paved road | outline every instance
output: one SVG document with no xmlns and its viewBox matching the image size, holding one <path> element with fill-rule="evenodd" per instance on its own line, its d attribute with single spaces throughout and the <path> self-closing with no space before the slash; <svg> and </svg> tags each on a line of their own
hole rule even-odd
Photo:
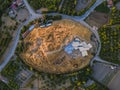
<svg viewBox="0 0 120 90">
<path fill-rule="evenodd" d="M 88 17 L 90 13 L 94 11 L 95 8 L 103 2 L 105 1 L 103 0 L 96 0 L 95 4 L 87 11 L 86 12 L 86 13 L 79 17 L 80 16 L 74 16 L 76 19 L 83 20 L 87 17 Z"/>
<path fill-rule="evenodd" d="M 27 20 L 25 23 L 21 24 L 18 28 L 16 35 L 16 37 L 14 39 L 13 44 L 7 56 L 6 58 L 5 56 L 5 59 L 1 65 L 0 66 L 0 71 L 4 68 L 9 61 L 13 55 L 17 46 L 19 39 L 20 32 L 22 28 L 23 25 L 29 22 Z"/>
<path fill-rule="evenodd" d="M 0 73 L 2 70 L 7 64 L 10 60 L 11 58 L 14 54 L 16 48 L 19 40 L 19 36 L 22 28 L 24 25 L 29 24 L 27 23 L 37 18 L 39 18 L 43 16 L 40 14 L 35 14 L 35 12 L 31 9 L 29 5 L 26 1 L 27 0 L 23 0 L 28 10 L 31 15 L 28 17 L 27 21 L 23 23 L 19 26 L 17 31 L 16 36 L 14 39 L 12 47 L 11 47 L 9 52 L 7 56 L 7 58 L 6 56 L 3 62 L 0 66 Z"/>
<path fill-rule="evenodd" d="M 36 14 L 35 12 L 28 3 L 27 0 L 23 0 L 24 3 L 29 12 L 31 16 L 32 17 L 34 18 L 38 18 L 43 15 L 39 14 Z"/>
</svg>

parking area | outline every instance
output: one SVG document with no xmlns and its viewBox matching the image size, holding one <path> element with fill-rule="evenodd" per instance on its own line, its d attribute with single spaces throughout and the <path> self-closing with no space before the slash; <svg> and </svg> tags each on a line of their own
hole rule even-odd
<svg viewBox="0 0 120 90">
<path fill-rule="evenodd" d="M 108 86 L 110 90 L 120 90 L 120 69 L 117 73 L 112 79 L 109 83 Z"/>
<path fill-rule="evenodd" d="M 103 64 L 105 63 L 101 63 L 95 62 L 97 63 L 93 66 L 94 74 L 93 72 L 93 77 L 100 82 L 105 85 L 109 85 L 108 84 L 117 72 L 117 70 L 115 69 L 111 69 L 111 65 Z"/>
</svg>

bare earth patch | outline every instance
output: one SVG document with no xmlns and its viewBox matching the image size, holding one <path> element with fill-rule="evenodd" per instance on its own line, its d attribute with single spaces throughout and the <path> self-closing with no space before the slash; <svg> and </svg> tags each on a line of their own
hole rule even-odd
<svg viewBox="0 0 120 90">
<path fill-rule="evenodd" d="M 2 21 L 6 22 L 4 24 L 4 25 L 9 27 L 10 26 L 15 26 L 16 22 L 17 21 L 13 20 L 8 16 L 2 16 Z"/>
<path fill-rule="evenodd" d="M 71 20 L 60 20 L 62 21 L 58 21 L 54 22 L 52 26 L 44 28 L 35 28 L 24 40 L 24 52 L 20 55 L 24 62 L 36 69 L 40 71 L 42 71 L 52 73 L 63 73 L 70 72 L 81 69 L 82 68 L 89 64 L 90 60 L 93 56 L 90 51 L 88 53 L 89 55 L 85 57 L 83 57 L 79 55 L 76 57 L 75 58 L 73 57 L 64 50 L 65 46 L 66 46 L 71 42 L 72 42 L 75 37 L 79 37 L 81 41 L 82 40 L 85 41 L 88 43 L 90 43 L 90 38 L 92 33 L 85 27 L 78 23 Z M 76 51 L 72 53 L 77 53 L 80 51 Z"/>
<path fill-rule="evenodd" d="M 104 13 L 98 12 L 92 12 L 88 17 L 86 20 L 86 21 L 89 25 L 98 27 L 98 28 L 107 23 L 109 19 L 108 15 Z"/>
<path fill-rule="evenodd" d="M 77 3 L 76 7 L 76 11 L 79 11 L 85 8 L 89 5 L 92 0 L 78 0 Z"/>
<path fill-rule="evenodd" d="M 24 9 L 20 9 L 17 13 L 17 17 L 15 18 L 19 21 L 24 21 L 26 18 L 27 20 L 27 18 L 29 15 L 29 13 L 27 9 L 23 8 Z"/>
</svg>

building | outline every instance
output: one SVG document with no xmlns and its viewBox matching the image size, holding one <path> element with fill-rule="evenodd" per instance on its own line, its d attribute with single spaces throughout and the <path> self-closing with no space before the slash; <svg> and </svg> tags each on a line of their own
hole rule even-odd
<svg viewBox="0 0 120 90">
<path fill-rule="evenodd" d="M 111 0 L 107 0 L 107 4 L 109 5 L 107 5 L 110 9 L 113 5 L 113 1 Z"/>
<path fill-rule="evenodd" d="M 16 14 L 14 10 L 11 9 L 9 12 L 9 16 L 12 18 L 15 18 L 17 14 Z"/>
<path fill-rule="evenodd" d="M 23 4 L 23 0 L 16 0 L 16 5 L 21 6 Z"/>
<path fill-rule="evenodd" d="M 80 41 L 77 37 L 72 43 L 72 48 L 73 46 L 74 50 L 79 50 L 81 52 L 82 56 L 83 57 L 88 56 L 88 55 L 87 51 L 91 49 L 89 48 L 92 48 L 92 45 L 90 43 L 88 44 L 85 42 L 80 42 Z"/>
<path fill-rule="evenodd" d="M 28 30 L 22 34 L 22 38 L 24 38 L 31 32 Z"/>
<path fill-rule="evenodd" d="M 31 25 L 28 30 L 31 31 L 35 28 L 35 25 Z"/>
</svg>

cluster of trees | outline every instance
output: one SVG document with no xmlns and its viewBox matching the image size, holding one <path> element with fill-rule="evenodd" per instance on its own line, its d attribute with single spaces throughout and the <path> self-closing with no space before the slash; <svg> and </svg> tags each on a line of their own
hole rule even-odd
<svg viewBox="0 0 120 90">
<path fill-rule="evenodd" d="M 5 9 L 6 11 L 7 7 L 8 9 L 11 4 L 12 0 L 0 0 L 0 27 L 2 25 L 2 21 L 1 18 L 3 14 L 4 12 L 5 14 Z"/>
<path fill-rule="evenodd" d="M 100 54 L 101 58 L 102 58 L 108 61 L 113 62 L 118 64 L 119 63 L 120 65 L 120 52 L 119 54 L 120 50 L 120 26 L 119 25 L 117 26 L 112 27 L 106 26 L 102 27 L 99 31 L 99 36 L 100 34 L 102 48 Z"/>
<path fill-rule="evenodd" d="M 110 12 L 110 8 L 108 8 L 107 3 L 107 1 L 105 1 L 97 7 L 95 9 L 96 11 L 108 14 Z"/>
<path fill-rule="evenodd" d="M 113 0 L 114 4 L 118 4 L 116 3 L 120 2 L 119 0 Z"/>
<path fill-rule="evenodd" d="M 44 15 L 44 19 L 45 21 L 52 20 L 61 20 L 62 18 L 62 16 L 60 15 Z"/>
<path fill-rule="evenodd" d="M 84 14 L 96 1 L 97 0 L 92 0 L 90 4 L 84 9 L 83 9 L 78 12 L 75 10 L 78 0 L 64 0 L 62 7 L 60 9 L 60 5 L 62 0 L 51 0 L 53 1 L 49 0 L 45 0 L 47 1 L 41 0 L 36 0 L 38 1 L 32 0 L 28 0 L 28 1 L 32 7 L 36 10 L 42 8 L 43 7 L 48 9 L 48 11 L 44 11 L 43 13 L 58 12 L 69 15 L 76 16 Z"/>
<path fill-rule="evenodd" d="M 8 84 L 8 86 L 17 90 L 18 90 L 19 86 L 17 81 L 16 83 L 15 81 L 17 74 L 21 71 L 20 60 L 18 63 L 19 58 L 17 58 L 16 61 L 13 60 L 9 62 L 5 68 L 1 71 L 1 75 L 5 76 L 9 81 Z"/>
<path fill-rule="evenodd" d="M 80 87 L 82 87 L 87 81 L 92 73 L 92 68 L 91 70 L 90 66 L 88 66 L 84 68 L 79 71 L 77 71 L 72 73 L 60 74 L 52 74 L 42 73 L 40 74 L 43 79 L 45 79 L 46 76 L 49 80 L 49 85 L 50 83 L 51 87 L 55 87 L 56 85 L 60 85 L 58 86 L 65 84 L 66 82 L 66 80 L 70 80 L 72 85 L 73 86 L 67 87 L 71 89 L 75 87 L 75 88 Z M 67 90 L 66 88 L 65 90 Z"/>
<path fill-rule="evenodd" d="M 75 8 L 77 4 L 78 0 L 64 0 L 64 3 L 61 10 L 59 10 L 59 12 L 69 15 L 75 16 L 79 16 L 85 13 L 96 1 L 97 0 L 92 0 L 89 5 L 85 8 L 81 10 L 78 12 L 75 10 Z"/>
<path fill-rule="evenodd" d="M 115 8 L 117 7 L 113 7 L 111 13 L 110 23 L 109 24 L 111 25 L 120 24 L 120 11 Z"/>
<path fill-rule="evenodd" d="M 12 90 L 7 86 L 9 85 L 7 85 L 1 81 L 0 82 L 0 90 Z"/>
<path fill-rule="evenodd" d="M 94 83 L 86 88 L 84 89 L 87 90 L 110 90 L 108 88 L 102 85 L 97 83 L 98 82 L 94 82 Z"/>
<path fill-rule="evenodd" d="M 119 54 L 120 50 L 120 27 L 119 22 L 120 24 L 120 18 L 119 13 L 120 15 L 120 11 L 119 11 L 114 7 L 110 10 L 112 10 L 110 16 L 111 16 L 110 20 L 109 25 L 104 25 L 104 26 L 100 28 L 99 33 L 101 39 L 101 43 L 102 47 L 100 54 L 101 58 L 102 58 L 108 61 L 115 63 L 120 64 L 120 52 Z"/>
<path fill-rule="evenodd" d="M 59 10 L 59 12 L 70 15 L 74 15 L 76 13 L 75 8 L 77 4 L 77 0 L 64 0 L 64 2 L 62 6 L 61 10 Z"/>
<path fill-rule="evenodd" d="M 28 2 L 29 2 L 31 6 L 34 6 L 32 7 L 36 10 L 39 9 L 43 7 L 44 8 L 48 8 L 49 11 L 57 11 L 58 9 L 58 7 L 61 2 L 61 0 L 28 0 Z"/>
<path fill-rule="evenodd" d="M 9 43 L 12 39 L 12 36 L 8 33 L 10 32 L 6 32 L 0 31 L 0 38 L 1 36 L 0 41 L 0 56 L 2 56 L 9 44 Z"/>
<path fill-rule="evenodd" d="M 51 87 L 56 88 L 54 87 L 59 86 L 65 84 L 67 80 L 70 80 L 71 84 L 72 85 L 68 87 L 64 87 L 60 90 L 72 90 L 72 89 L 76 90 L 80 89 L 91 90 L 97 90 L 99 89 L 104 90 L 108 90 L 106 87 L 99 83 L 94 80 L 95 79 L 91 77 L 91 75 L 93 72 L 92 68 L 89 66 L 86 67 L 78 71 L 72 73 L 60 74 L 54 74 L 40 73 L 42 79 L 45 80 L 46 78 L 46 77 L 48 78 L 47 81 L 45 81 L 45 82 L 47 86 L 48 87 L 53 88 Z M 88 80 L 91 79 L 95 81 L 96 82 L 92 85 L 88 87 L 85 87 L 84 85 L 87 81 Z"/>
</svg>

